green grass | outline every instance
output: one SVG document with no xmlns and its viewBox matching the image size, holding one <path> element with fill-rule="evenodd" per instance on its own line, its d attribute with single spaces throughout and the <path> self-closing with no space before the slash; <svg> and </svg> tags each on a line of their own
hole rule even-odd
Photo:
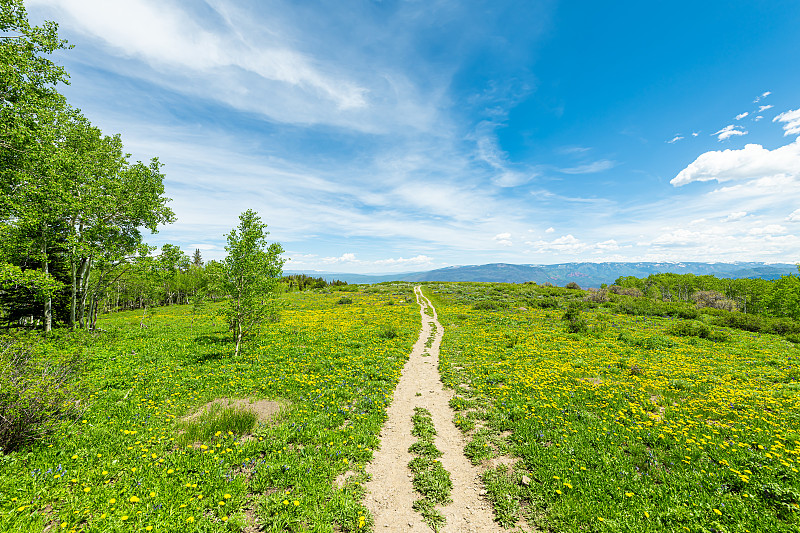
<svg viewBox="0 0 800 533">
<path fill-rule="evenodd" d="M 207 410 L 203 410 L 191 420 L 184 421 L 178 424 L 179 438 L 175 441 L 182 444 L 208 441 L 222 434 L 240 436 L 251 433 L 257 421 L 257 416 L 253 411 L 232 407 L 224 407 L 218 404 L 212 404 Z"/>
<path fill-rule="evenodd" d="M 362 501 L 366 476 L 364 467 L 379 444 L 378 434 L 386 416 L 386 407 L 419 330 L 419 314 L 409 284 L 376 285 L 370 294 L 348 286 L 349 305 L 337 305 L 341 292 L 288 294 L 280 322 L 267 325 L 249 340 L 239 358 L 232 358 L 233 346 L 227 328 L 212 305 L 193 321 L 189 306 L 162 307 L 141 329 L 139 311 L 101 317 L 99 334 L 77 335 L 59 332 L 37 348 L 37 356 L 56 359 L 79 348 L 86 357 L 77 384 L 85 391 L 83 418 L 61 424 L 57 431 L 32 447 L 0 457 L 0 531 L 74 531 L 97 532 L 136 531 L 240 531 L 256 522 L 263 531 L 367 531 L 373 521 Z M 204 419 L 185 419 L 210 402 L 223 398 L 269 399 L 286 406 L 274 418 L 252 427 L 252 418 L 222 409 Z M 340 490 L 333 481 L 348 470 L 352 475 Z M 381 334 L 389 327 L 397 333 L 391 340 Z M 397 304 L 386 307 L 389 298 Z"/>
<path fill-rule="evenodd" d="M 688 318 L 615 314 L 613 306 L 581 301 L 581 291 L 502 284 L 428 284 L 424 290 L 433 300 L 446 333 L 439 356 L 443 383 L 457 391 L 452 406 L 471 410 L 459 419 L 483 422 L 467 450 L 477 461 L 486 455 L 483 444 L 502 444 L 518 461 L 511 471 L 502 467 L 484 472 L 484 485 L 499 522 L 509 527 L 524 517 L 539 530 L 562 532 L 620 531 L 641 532 L 679 531 L 754 532 L 800 531 L 800 423 L 799 348 L 780 337 L 720 327 L 704 327 Z M 474 303 L 500 297 L 509 305 L 492 310 L 476 310 Z M 557 305 L 537 309 L 522 302 L 556 298 Z M 580 313 L 561 320 L 570 304 L 582 306 Z M 585 328 L 570 328 L 570 318 L 585 321 Z M 474 432 L 469 423 L 460 422 L 461 429 Z"/>
<path fill-rule="evenodd" d="M 436 448 L 433 441 L 436 433 L 430 413 L 427 409 L 416 407 L 412 419 L 412 435 L 419 438 L 408 450 L 415 456 L 408 465 L 413 475 L 412 484 L 414 488 L 422 497 L 413 503 L 412 508 L 421 514 L 424 520 L 433 531 L 439 531 L 446 523 L 445 518 L 437 506 L 446 505 L 452 501 L 451 497 L 452 483 L 449 472 L 445 470 L 438 459 L 442 456 L 442 452 Z"/>
</svg>

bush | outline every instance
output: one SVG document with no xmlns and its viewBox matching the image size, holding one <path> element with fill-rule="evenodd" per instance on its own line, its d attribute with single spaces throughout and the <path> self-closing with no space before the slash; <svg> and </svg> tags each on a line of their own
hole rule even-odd
<svg viewBox="0 0 800 533">
<path fill-rule="evenodd" d="M 32 347 L 15 339 L 6 338 L 0 341 L 0 452 L 9 453 L 31 444 L 54 431 L 64 422 L 79 417 L 83 411 L 80 392 L 71 382 L 81 362 L 76 355 L 65 362 L 60 364 L 48 361 L 36 361 L 32 354 Z"/>
<path fill-rule="evenodd" d="M 565 287 L 566 289 L 577 290 L 581 290 L 581 287 L 577 283 L 573 281 L 566 284 Z"/>
<path fill-rule="evenodd" d="M 397 329 L 394 325 L 383 325 L 378 332 L 378 336 L 382 338 L 389 339 L 393 339 L 398 337 L 399 333 Z"/>
<path fill-rule="evenodd" d="M 575 305 L 571 305 L 561 319 L 566 322 L 567 330 L 571 333 L 584 333 L 588 331 L 587 323 L 581 315 L 581 308 Z"/>
<path fill-rule="evenodd" d="M 598 290 L 594 290 L 590 289 L 588 293 L 583 299 L 588 302 L 600 303 L 604 303 L 609 301 L 608 290 L 604 289 Z"/>
<path fill-rule="evenodd" d="M 351 298 L 347 296 L 342 296 L 336 303 L 338 304 L 336 305 L 341 305 L 352 304 L 353 302 L 352 298 Z"/>
<path fill-rule="evenodd" d="M 716 342 L 723 342 L 729 339 L 728 334 L 722 331 L 713 330 L 703 323 L 696 321 L 686 321 L 675 324 L 670 328 L 669 333 L 678 336 L 688 336 L 706 339 Z"/>
<path fill-rule="evenodd" d="M 551 297 L 549 298 L 530 299 L 526 301 L 528 307 L 532 308 L 547 309 L 560 308 L 559 299 Z"/>
<path fill-rule="evenodd" d="M 498 306 L 497 302 L 490 300 L 480 300 L 482 301 L 475 302 L 472 306 L 474 310 L 497 310 L 499 306 Z"/>
<path fill-rule="evenodd" d="M 734 301 L 728 298 L 721 292 L 710 290 L 712 291 L 698 291 L 693 294 L 691 298 L 696 304 L 698 308 L 705 308 L 722 309 L 730 311 L 736 310 L 736 305 Z"/>
<path fill-rule="evenodd" d="M 616 306 L 617 312 L 631 315 L 673 317 L 687 319 L 695 319 L 700 316 L 700 312 L 694 307 L 687 304 L 677 303 L 665 302 L 643 298 L 631 298 L 620 301 Z"/>
</svg>

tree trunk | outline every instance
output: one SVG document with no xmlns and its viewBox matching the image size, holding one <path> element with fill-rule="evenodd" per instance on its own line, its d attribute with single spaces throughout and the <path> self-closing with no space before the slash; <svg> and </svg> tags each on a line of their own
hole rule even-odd
<svg viewBox="0 0 800 533">
<path fill-rule="evenodd" d="M 70 327 L 74 329 L 76 324 L 76 311 L 77 289 L 77 268 L 75 262 L 74 257 L 70 257 L 71 277 L 71 293 L 70 310 L 69 323 Z"/>
<path fill-rule="evenodd" d="M 52 327 L 52 297 L 49 293 L 45 298 L 44 307 L 44 331 L 47 333 L 51 331 Z M 43 230 L 41 251 L 43 259 L 43 272 L 45 276 L 49 275 L 49 263 L 47 255 L 47 247 L 46 238 Z"/>
<path fill-rule="evenodd" d="M 88 294 L 88 288 L 89 276 L 91 268 L 92 259 L 91 256 L 81 260 L 81 264 L 78 270 L 78 279 L 79 283 L 78 292 L 79 296 L 77 304 L 77 319 L 79 327 L 83 328 L 88 326 L 86 319 L 86 306 Z"/>
</svg>

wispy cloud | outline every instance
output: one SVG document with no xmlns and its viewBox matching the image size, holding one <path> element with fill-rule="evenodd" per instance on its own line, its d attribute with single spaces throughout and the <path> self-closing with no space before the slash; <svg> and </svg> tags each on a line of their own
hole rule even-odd
<svg viewBox="0 0 800 533">
<path fill-rule="evenodd" d="M 754 99 L 754 103 L 757 103 L 764 98 L 772 94 L 770 91 L 766 91 Z"/>
<path fill-rule="evenodd" d="M 681 140 L 685 138 L 684 137 L 679 135 L 677 135 L 670 140 L 666 141 L 667 143 L 672 144 Z"/>
<path fill-rule="evenodd" d="M 785 136 L 792 135 L 800 135 L 800 107 L 799 109 L 788 111 L 777 115 L 772 121 L 781 123 L 785 133 L 784 134 Z"/>
<path fill-rule="evenodd" d="M 499 125 L 489 122 L 483 122 L 478 125 L 476 132 L 476 141 L 478 157 L 493 170 L 491 177 L 492 182 L 499 187 L 516 187 L 527 183 L 539 174 L 531 170 L 512 169 L 512 165 L 508 160 L 508 156 L 499 146 L 494 130 Z"/>
<path fill-rule="evenodd" d="M 573 167 L 559 169 L 560 172 L 568 174 L 585 174 L 602 172 L 615 167 L 618 164 L 614 161 L 603 159 L 605 160 L 599 160 L 594 162 Z"/>
<path fill-rule="evenodd" d="M 740 136 L 745 135 L 749 132 L 739 128 L 741 126 L 729 125 L 711 135 L 716 135 L 720 141 L 725 140 L 733 136 Z"/>
<path fill-rule="evenodd" d="M 735 117 L 735 120 L 740 120 L 746 117 L 751 113 L 748 112 L 744 112 L 739 114 Z"/>
</svg>

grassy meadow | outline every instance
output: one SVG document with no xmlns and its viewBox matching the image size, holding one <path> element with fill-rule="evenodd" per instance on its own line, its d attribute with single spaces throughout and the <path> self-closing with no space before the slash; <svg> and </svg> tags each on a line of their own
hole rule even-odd
<svg viewBox="0 0 800 533">
<path fill-rule="evenodd" d="M 98 324 L 102 331 L 91 336 L 55 335 L 38 348 L 42 356 L 77 349 L 85 353 L 85 368 L 80 377 L 87 407 L 81 418 L 64 424 L 63 429 L 32 448 L 0 457 L 0 531 L 241 531 L 257 520 L 264 531 L 365 531 L 370 519 L 362 502 L 365 463 L 372 457 L 385 416 L 385 408 L 419 330 L 419 314 L 410 285 L 398 284 L 359 292 L 289 293 L 278 323 L 268 324 L 237 359 L 224 324 L 212 309 L 194 319 L 187 305 L 158 308 L 140 329 L 141 311 L 105 315 Z M 227 399 L 270 400 L 277 413 L 261 424 L 229 407 Z M 197 415 L 199 409 L 216 399 L 218 405 Z M 335 483 L 337 476 L 347 473 L 347 481 Z"/>
<path fill-rule="evenodd" d="M 408 283 L 287 294 L 279 321 L 264 326 L 236 359 L 227 328 L 212 306 L 196 317 L 188 306 L 159 307 L 140 327 L 141 311 L 102 316 L 97 334 L 56 333 L 37 347 L 39 357 L 57 357 L 77 351 L 85 362 L 78 382 L 84 393 L 82 418 L 65 421 L 61 429 L 30 448 L 0 457 L 0 531 L 248 531 L 257 522 L 264 531 L 371 531 L 372 519 L 363 503 L 364 465 L 373 457 L 388 402 L 420 328 L 419 311 Z M 561 532 L 618 531 L 778 532 L 799 531 L 800 461 L 800 348 L 783 338 L 715 326 L 701 314 L 698 320 L 620 314 L 613 302 L 586 301 L 585 291 L 522 285 L 471 283 L 429 283 L 423 289 L 435 305 L 445 332 L 439 361 L 443 382 L 455 391 L 456 424 L 467 434 L 466 456 L 484 466 L 483 485 L 500 524 L 507 528 L 526 522 L 535 530 Z M 423 442 L 412 452 L 430 462 L 437 457 L 431 443 Z M 260 420 L 246 406 L 266 401 L 271 415 Z M 417 469 L 413 482 L 420 485 L 430 469 Z"/>
<path fill-rule="evenodd" d="M 583 302 L 584 292 L 524 285 L 479 284 L 431 284 L 424 289 L 433 299 L 446 332 L 439 357 L 443 381 L 458 392 L 451 405 L 458 410 L 457 423 L 469 436 L 466 452 L 475 463 L 485 463 L 484 483 L 499 520 L 508 527 L 524 517 L 542 531 L 654 531 L 753 532 L 800 531 L 797 502 L 800 497 L 800 371 L 797 366 L 800 348 L 780 337 L 711 327 L 713 341 L 685 334 L 703 327 L 682 319 L 615 314 L 613 305 Z M 563 319 L 568 299 L 581 308 L 582 331 L 570 333 Z"/>
</svg>

